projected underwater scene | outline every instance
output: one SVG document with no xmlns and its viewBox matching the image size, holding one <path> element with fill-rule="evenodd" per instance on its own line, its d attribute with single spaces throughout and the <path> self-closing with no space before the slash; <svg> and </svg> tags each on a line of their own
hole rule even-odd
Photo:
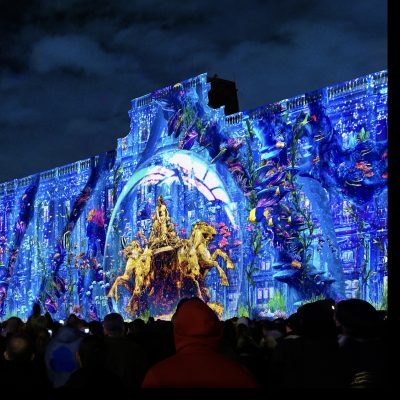
<svg viewBox="0 0 400 400">
<path fill-rule="evenodd" d="M 255 318 L 270 318 L 292 314 L 301 304 L 323 298 L 363 298 L 379 309 L 387 308 L 387 71 L 383 71 L 252 110 L 225 116 L 223 108 L 213 109 L 208 106 L 209 85 L 204 74 L 133 100 L 130 112 L 130 133 L 118 141 L 116 150 L 32 176 L 0 184 L 0 315 L 5 319 L 12 315 L 27 318 L 36 300 L 55 318 L 65 318 L 72 312 L 88 320 L 101 319 L 110 312 L 119 312 L 127 319 L 155 317 L 170 320 L 180 298 L 198 296 L 208 303 L 222 319 L 243 315 Z"/>
</svg>

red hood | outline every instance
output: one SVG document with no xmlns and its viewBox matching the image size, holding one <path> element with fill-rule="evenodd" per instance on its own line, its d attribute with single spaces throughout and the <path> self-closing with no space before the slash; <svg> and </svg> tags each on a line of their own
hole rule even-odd
<svg viewBox="0 0 400 400">
<path fill-rule="evenodd" d="M 212 309 L 207 306 L 204 302 L 196 298 L 193 298 L 181 304 L 176 314 L 174 326 L 174 333 L 176 352 L 206 349 L 216 349 L 221 338 L 222 332 L 222 325 L 218 318 Z"/>
</svg>

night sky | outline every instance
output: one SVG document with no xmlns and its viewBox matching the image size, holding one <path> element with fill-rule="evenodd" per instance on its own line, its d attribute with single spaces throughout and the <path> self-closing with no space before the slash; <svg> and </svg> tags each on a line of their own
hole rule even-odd
<svg viewBox="0 0 400 400">
<path fill-rule="evenodd" d="M 20 1 L 0 0 L 0 182 L 18 178 L 95 155 L 116 148 L 118 138 L 128 134 L 130 100 L 202 73 L 236 81 L 241 111 L 254 108 L 387 68 L 387 5 L 385 0 L 264 0 L 229 1 L 207 0 L 184 1 L 62 0 Z"/>
</svg>

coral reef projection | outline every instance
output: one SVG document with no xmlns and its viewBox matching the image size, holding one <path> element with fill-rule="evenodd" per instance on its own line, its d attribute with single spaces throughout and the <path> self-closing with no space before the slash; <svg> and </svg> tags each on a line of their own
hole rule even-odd
<svg viewBox="0 0 400 400">
<path fill-rule="evenodd" d="M 252 110 L 225 116 L 223 108 L 213 109 L 208 106 L 209 85 L 204 74 L 133 100 L 130 112 L 130 134 L 118 140 L 117 150 L 32 176 L 0 184 L 0 312 L 2 319 L 14 314 L 26 319 L 35 300 L 57 318 L 63 318 L 72 312 L 89 319 L 103 318 L 110 311 L 119 311 L 125 318 L 148 317 L 170 318 L 179 299 L 184 296 L 199 296 L 209 303 L 223 319 L 238 315 L 269 317 L 293 312 L 301 303 L 324 297 L 339 299 L 354 297 L 365 299 L 379 308 L 385 307 L 387 288 L 387 71 L 382 71 Z"/>
</svg>

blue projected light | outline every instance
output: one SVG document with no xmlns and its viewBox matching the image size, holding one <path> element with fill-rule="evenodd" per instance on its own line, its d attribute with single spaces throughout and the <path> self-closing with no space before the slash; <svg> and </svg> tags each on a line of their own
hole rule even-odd
<svg viewBox="0 0 400 400">
<path fill-rule="evenodd" d="M 224 319 L 239 315 L 249 315 L 254 318 L 283 316 L 294 312 L 299 305 L 321 298 L 362 298 L 381 308 L 387 307 L 387 72 L 383 71 L 253 110 L 225 117 L 222 110 L 208 107 L 208 85 L 204 74 L 134 100 L 130 112 L 131 130 L 127 136 L 118 140 L 117 149 L 95 157 L 0 185 L 0 312 L 3 319 L 15 314 L 26 319 L 35 300 L 57 318 L 65 318 L 72 312 L 88 319 L 100 319 L 113 310 L 128 318 L 155 316 L 169 320 L 180 297 L 200 296 Z"/>
</svg>

